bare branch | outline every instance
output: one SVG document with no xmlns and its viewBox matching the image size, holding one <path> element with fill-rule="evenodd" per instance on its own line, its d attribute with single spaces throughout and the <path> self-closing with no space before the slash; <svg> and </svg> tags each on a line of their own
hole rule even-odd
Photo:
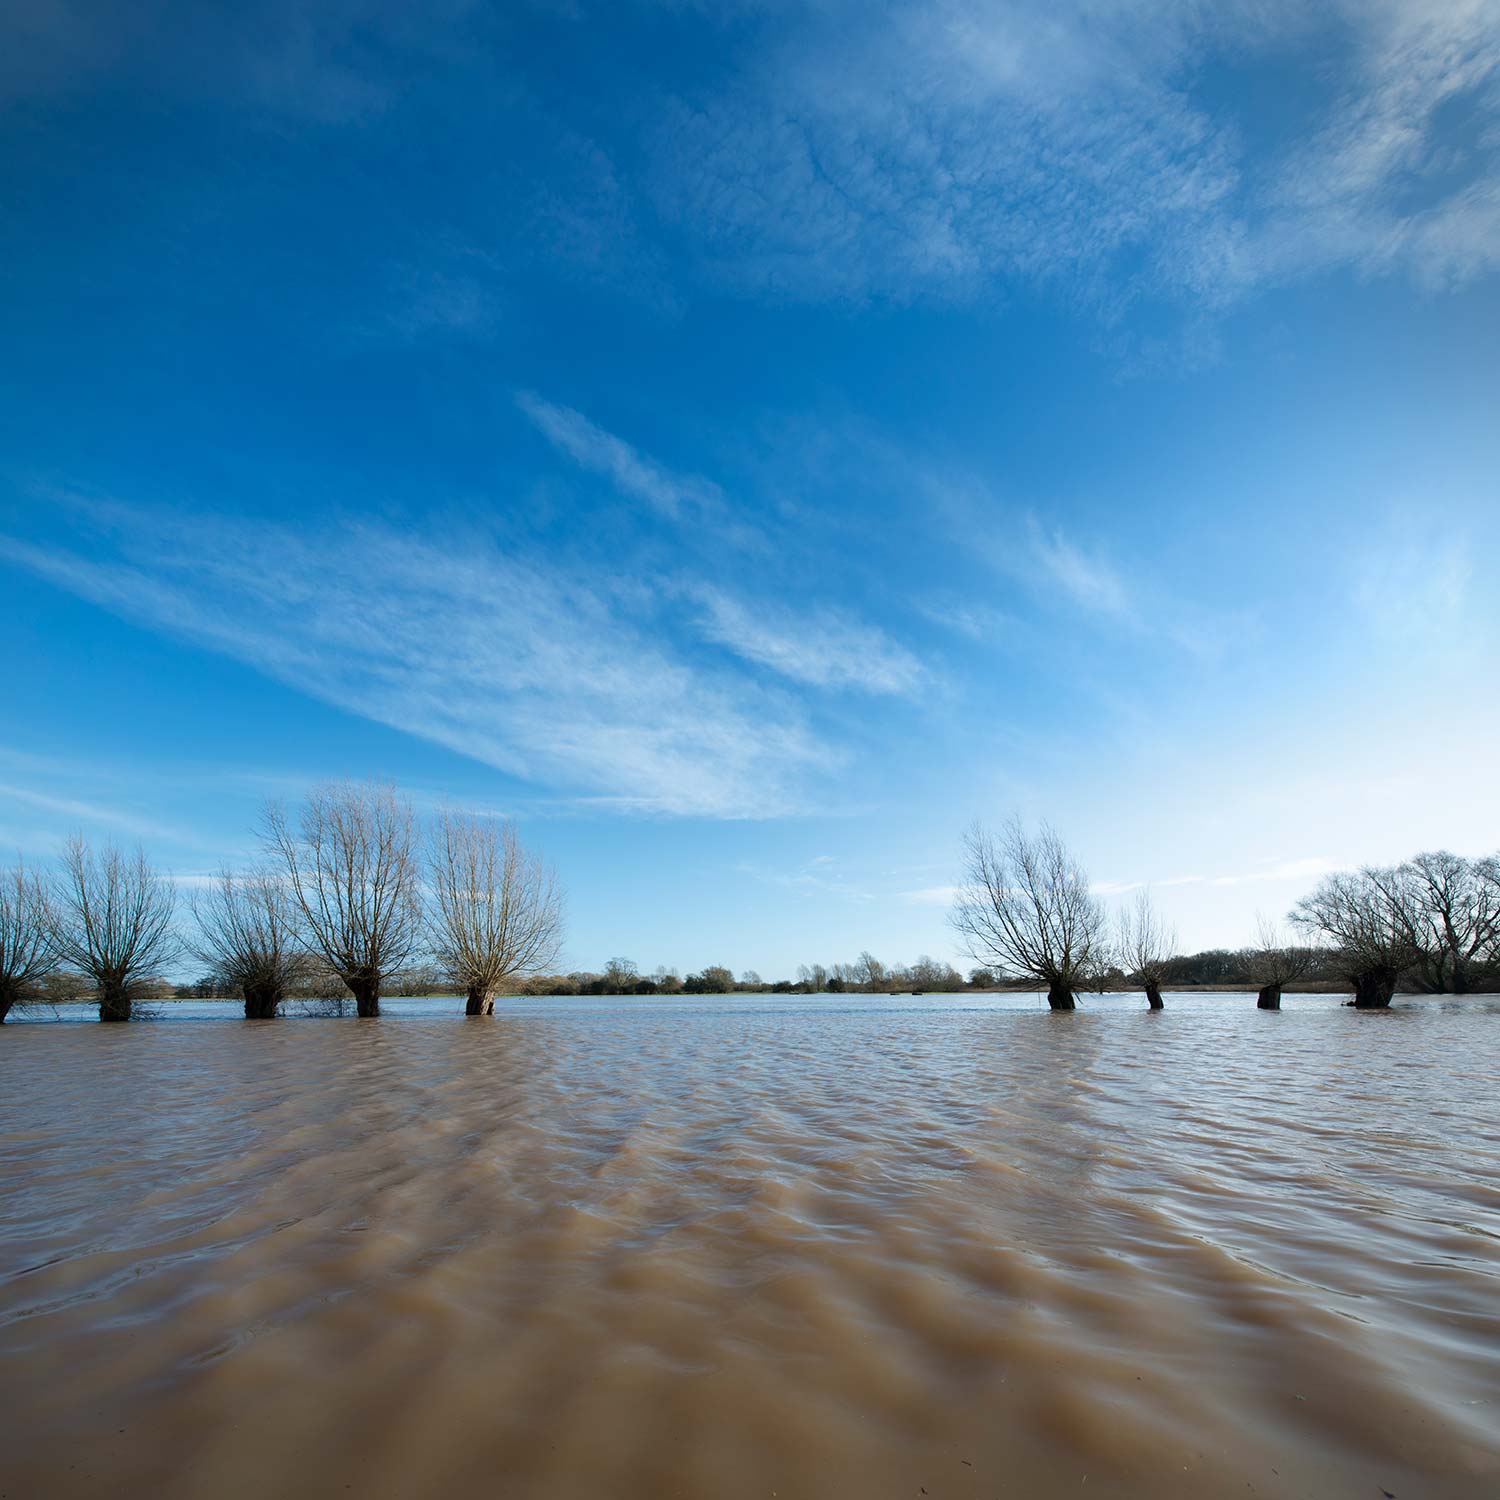
<svg viewBox="0 0 1500 1500">
<path fill-rule="evenodd" d="M 24 1006 L 36 997 L 36 988 L 58 968 L 59 962 L 54 933 L 56 922 L 54 897 L 49 883 L 35 873 L 28 873 L 19 858 L 14 868 L 0 871 L 0 1025 L 14 1007 Z"/>
<path fill-rule="evenodd" d="M 224 984 L 243 993 L 247 1018 L 274 1017 L 289 988 L 310 975 L 311 961 L 301 937 L 301 913 L 283 876 L 274 870 L 262 868 L 238 874 L 223 869 L 212 885 L 190 899 L 199 934 L 189 949 Z"/>
<path fill-rule="evenodd" d="M 1118 945 L 1120 958 L 1129 979 L 1145 990 L 1150 1009 L 1163 1009 L 1161 990 L 1168 964 L 1178 955 L 1177 929 L 1165 923 L 1156 911 L 1148 892 L 1142 889 L 1132 906 L 1121 912 L 1118 922 Z"/>
<path fill-rule="evenodd" d="M 975 961 L 1013 976 L 1030 978 L 1047 987 L 1049 1004 L 1055 1009 L 1073 1009 L 1075 994 L 1107 950 L 1107 922 L 1102 904 L 1091 893 L 1086 875 L 1051 828 L 1044 824 L 1037 836 L 1028 835 L 1019 818 L 1012 817 L 997 839 L 976 823 L 965 836 L 965 876 L 950 918 Z"/>
<path fill-rule="evenodd" d="M 1338 961 L 1355 990 L 1355 1005 L 1360 1008 L 1387 1008 L 1400 977 L 1417 962 L 1420 951 L 1413 932 L 1404 876 L 1400 870 L 1368 867 L 1358 872 L 1340 872 L 1326 877 L 1313 893 L 1296 904 L 1290 920 L 1303 931 L 1321 934 L 1338 950 Z"/>
<path fill-rule="evenodd" d="M 557 962 L 564 928 L 564 901 L 554 870 L 522 847 L 512 825 L 457 812 L 443 812 L 434 821 L 429 841 L 429 880 L 436 904 L 431 914 L 432 941 L 439 960 L 454 982 L 467 992 L 467 1014 L 492 1014 L 494 997 L 503 987 L 547 970 Z"/>
<path fill-rule="evenodd" d="M 423 932 L 417 823 L 409 802 L 389 786 L 333 782 L 310 791 L 294 827 L 281 804 L 268 804 L 263 821 L 263 842 L 279 861 L 311 944 L 353 993 L 359 1016 L 377 1016 L 382 979 L 407 963 L 420 944 Z"/>
<path fill-rule="evenodd" d="M 101 1021 L 128 1021 L 133 1014 L 133 998 L 143 981 L 175 959 L 181 949 L 172 928 L 176 892 L 170 880 L 152 868 L 140 846 L 128 855 L 110 842 L 97 854 L 80 835 L 70 839 L 62 855 L 62 878 L 56 905 L 55 947 L 60 960 L 86 974 L 98 990 Z"/>
</svg>

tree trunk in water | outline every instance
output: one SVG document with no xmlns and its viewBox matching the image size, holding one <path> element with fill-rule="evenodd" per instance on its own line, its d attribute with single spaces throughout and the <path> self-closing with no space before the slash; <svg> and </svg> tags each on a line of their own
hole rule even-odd
<svg viewBox="0 0 1500 1500">
<path fill-rule="evenodd" d="M 1257 1008 L 1268 1010 L 1281 1010 L 1282 984 L 1267 984 L 1259 990 L 1257 998 Z"/>
<path fill-rule="evenodd" d="M 1071 1011 L 1076 1009 L 1076 999 L 1071 987 L 1059 981 L 1054 981 L 1049 984 L 1047 996 L 1049 1008 L 1053 1010 Z"/>
<path fill-rule="evenodd" d="M 372 1018 L 380 1016 L 380 976 L 361 975 L 345 981 L 354 996 L 357 1016 L 363 1018 Z"/>
<path fill-rule="evenodd" d="M 6 993 L 0 992 L 0 1025 L 4 1024 L 7 1016 L 14 1002 L 12 996 Z"/>
<path fill-rule="evenodd" d="M 245 988 L 244 997 L 244 1014 L 247 1019 L 268 1019 L 275 1018 L 284 996 L 282 991 L 274 985 L 252 985 Z"/>
<path fill-rule="evenodd" d="M 101 1022 L 129 1022 L 132 1018 L 132 1002 L 124 985 L 118 982 L 108 982 L 99 989 L 99 1018 Z"/>
<path fill-rule="evenodd" d="M 1354 1007 L 1366 1009 L 1389 1008 L 1395 987 L 1395 976 L 1378 972 L 1356 976 Z"/>
<path fill-rule="evenodd" d="M 1144 987 L 1148 1003 L 1148 1008 L 1152 1010 L 1164 1010 L 1164 1003 L 1159 985 L 1152 983 L 1147 983 Z"/>
<path fill-rule="evenodd" d="M 469 1016 L 490 1016 L 494 1014 L 494 992 L 486 986 L 476 985 L 468 989 L 465 1014 Z"/>
</svg>

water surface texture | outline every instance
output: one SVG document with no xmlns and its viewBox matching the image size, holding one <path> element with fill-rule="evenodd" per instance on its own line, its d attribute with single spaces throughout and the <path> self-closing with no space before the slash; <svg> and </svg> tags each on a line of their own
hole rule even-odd
<svg viewBox="0 0 1500 1500">
<path fill-rule="evenodd" d="M 1355 1014 L 1330 999 L 1289 998 L 1283 1014 L 1257 1013 L 1249 997 L 1172 997 L 1156 1016 L 1132 996 L 1053 1016 L 1028 997 L 863 997 L 514 1002 L 495 1020 L 463 1019 L 452 1001 L 397 1003 L 382 1020 L 235 1022 L 224 1006 L 169 1006 L 157 1025 L 7 1025 L 0 1039 L 0 1495 L 215 1497 L 804 1497 L 1177 1496 L 1438 1497 L 1500 1494 L 1500 1005 L 1412 1001 L 1389 1014 Z"/>
</svg>

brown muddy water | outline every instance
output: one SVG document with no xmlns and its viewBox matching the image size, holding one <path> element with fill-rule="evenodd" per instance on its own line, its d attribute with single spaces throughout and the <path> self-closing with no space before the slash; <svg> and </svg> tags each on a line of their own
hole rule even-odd
<svg viewBox="0 0 1500 1500">
<path fill-rule="evenodd" d="M 398 1006 L 383 1020 L 238 1022 L 199 1005 L 147 1026 L 13 1025 L 0 1036 L 0 1497 L 256 1497 L 783 1497 L 1199 1496 L 1428 1497 L 1500 1495 L 1500 1002 L 1408 1002 L 1389 1014 L 1355 1014 L 1327 998 L 1290 999 L 1279 1016 L 1218 995 L 1172 998 L 1158 1016 L 1123 998 L 1057 1016 L 1015 997 L 518 1002 L 495 1020 L 464 1020 L 447 1001 Z"/>
</svg>

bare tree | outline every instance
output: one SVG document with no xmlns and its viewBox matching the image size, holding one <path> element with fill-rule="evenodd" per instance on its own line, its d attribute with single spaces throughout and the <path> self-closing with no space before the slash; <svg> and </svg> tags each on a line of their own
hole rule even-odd
<svg viewBox="0 0 1500 1500">
<path fill-rule="evenodd" d="M 172 928 L 176 892 L 171 882 L 152 867 L 139 846 L 129 855 L 110 842 L 97 854 L 80 835 L 69 840 L 62 855 L 62 878 L 56 904 L 55 946 L 60 960 L 85 974 L 97 990 L 100 1021 L 117 1022 L 132 1019 L 134 995 L 152 974 L 175 959 L 180 948 Z"/>
<path fill-rule="evenodd" d="M 1251 973 L 1258 987 L 1257 1009 L 1280 1010 L 1283 988 L 1305 974 L 1311 966 L 1314 958 L 1313 951 L 1306 946 L 1298 944 L 1262 914 L 1257 919 L 1257 936 L 1250 960 Z"/>
<path fill-rule="evenodd" d="M 1487 901 L 1500 908 L 1500 853 L 1475 861 L 1476 877 L 1485 891 Z M 1491 965 L 1500 965 L 1500 923 L 1496 923 L 1485 948 L 1480 955 L 1483 961 Z"/>
<path fill-rule="evenodd" d="M 466 1015 L 493 1015 L 495 995 L 502 987 L 547 971 L 558 961 L 564 926 L 564 900 L 553 869 L 522 847 L 512 825 L 459 813 L 443 813 L 434 821 L 429 850 L 429 878 L 435 901 L 432 917 L 433 945 L 449 977 L 467 993 Z M 624 965 L 625 960 L 611 960 L 611 968 Z"/>
<path fill-rule="evenodd" d="M 1012 818 L 996 838 L 976 823 L 965 836 L 965 874 L 950 918 L 974 961 L 1016 977 L 1028 977 L 1046 987 L 1049 1007 L 1067 1011 L 1076 1008 L 1076 992 L 1096 966 L 1107 945 L 1107 919 L 1102 904 L 1090 892 L 1087 877 L 1054 831 L 1044 824 L 1037 836 L 1028 835 L 1019 818 Z"/>
<path fill-rule="evenodd" d="M 1119 956 L 1128 980 L 1144 989 L 1150 1010 L 1164 1009 L 1161 991 L 1168 963 L 1179 954 L 1176 929 L 1165 923 L 1156 911 L 1147 891 L 1138 892 L 1134 905 L 1121 912 L 1118 924 L 1118 942 Z"/>
<path fill-rule="evenodd" d="M 1354 1006 L 1361 1009 L 1388 1008 L 1400 978 L 1418 961 L 1418 949 L 1402 906 L 1404 898 L 1396 871 L 1368 867 L 1358 872 L 1340 872 L 1326 877 L 1316 890 L 1295 905 L 1291 919 L 1302 930 L 1321 934 L 1336 948 L 1336 961 L 1354 988 Z"/>
<path fill-rule="evenodd" d="M 47 882 L 35 873 L 28 874 L 19 859 L 14 868 L 0 872 L 0 1025 L 4 1023 L 12 1008 L 35 998 L 35 988 L 56 970 L 60 961 L 53 936 L 56 923 L 52 893 Z"/>
<path fill-rule="evenodd" d="M 1417 974 L 1422 987 L 1434 993 L 1465 993 L 1470 989 L 1476 967 L 1482 964 L 1500 934 L 1500 884 L 1486 867 L 1493 861 L 1471 861 L 1445 850 L 1417 855 L 1393 872 L 1374 872 L 1406 926 L 1417 950 Z"/>
<path fill-rule="evenodd" d="M 417 823 L 409 802 L 389 786 L 333 782 L 310 791 L 294 826 L 281 804 L 267 805 L 263 834 L 268 848 L 279 857 L 310 943 L 353 994 L 359 1017 L 378 1017 L 382 980 L 406 964 L 418 947 L 423 933 Z"/>
<path fill-rule="evenodd" d="M 274 1018 L 289 989 L 311 974 L 311 963 L 300 935 L 300 912 L 282 874 L 263 868 L 241 873 L 222 870 L 211 885 L 189 900 L 198 928 L 198 939 L 189 945 L 192 953 L 210 968 L 215 977 L 242 993 L 246 1019 Z"/>
</svg>

